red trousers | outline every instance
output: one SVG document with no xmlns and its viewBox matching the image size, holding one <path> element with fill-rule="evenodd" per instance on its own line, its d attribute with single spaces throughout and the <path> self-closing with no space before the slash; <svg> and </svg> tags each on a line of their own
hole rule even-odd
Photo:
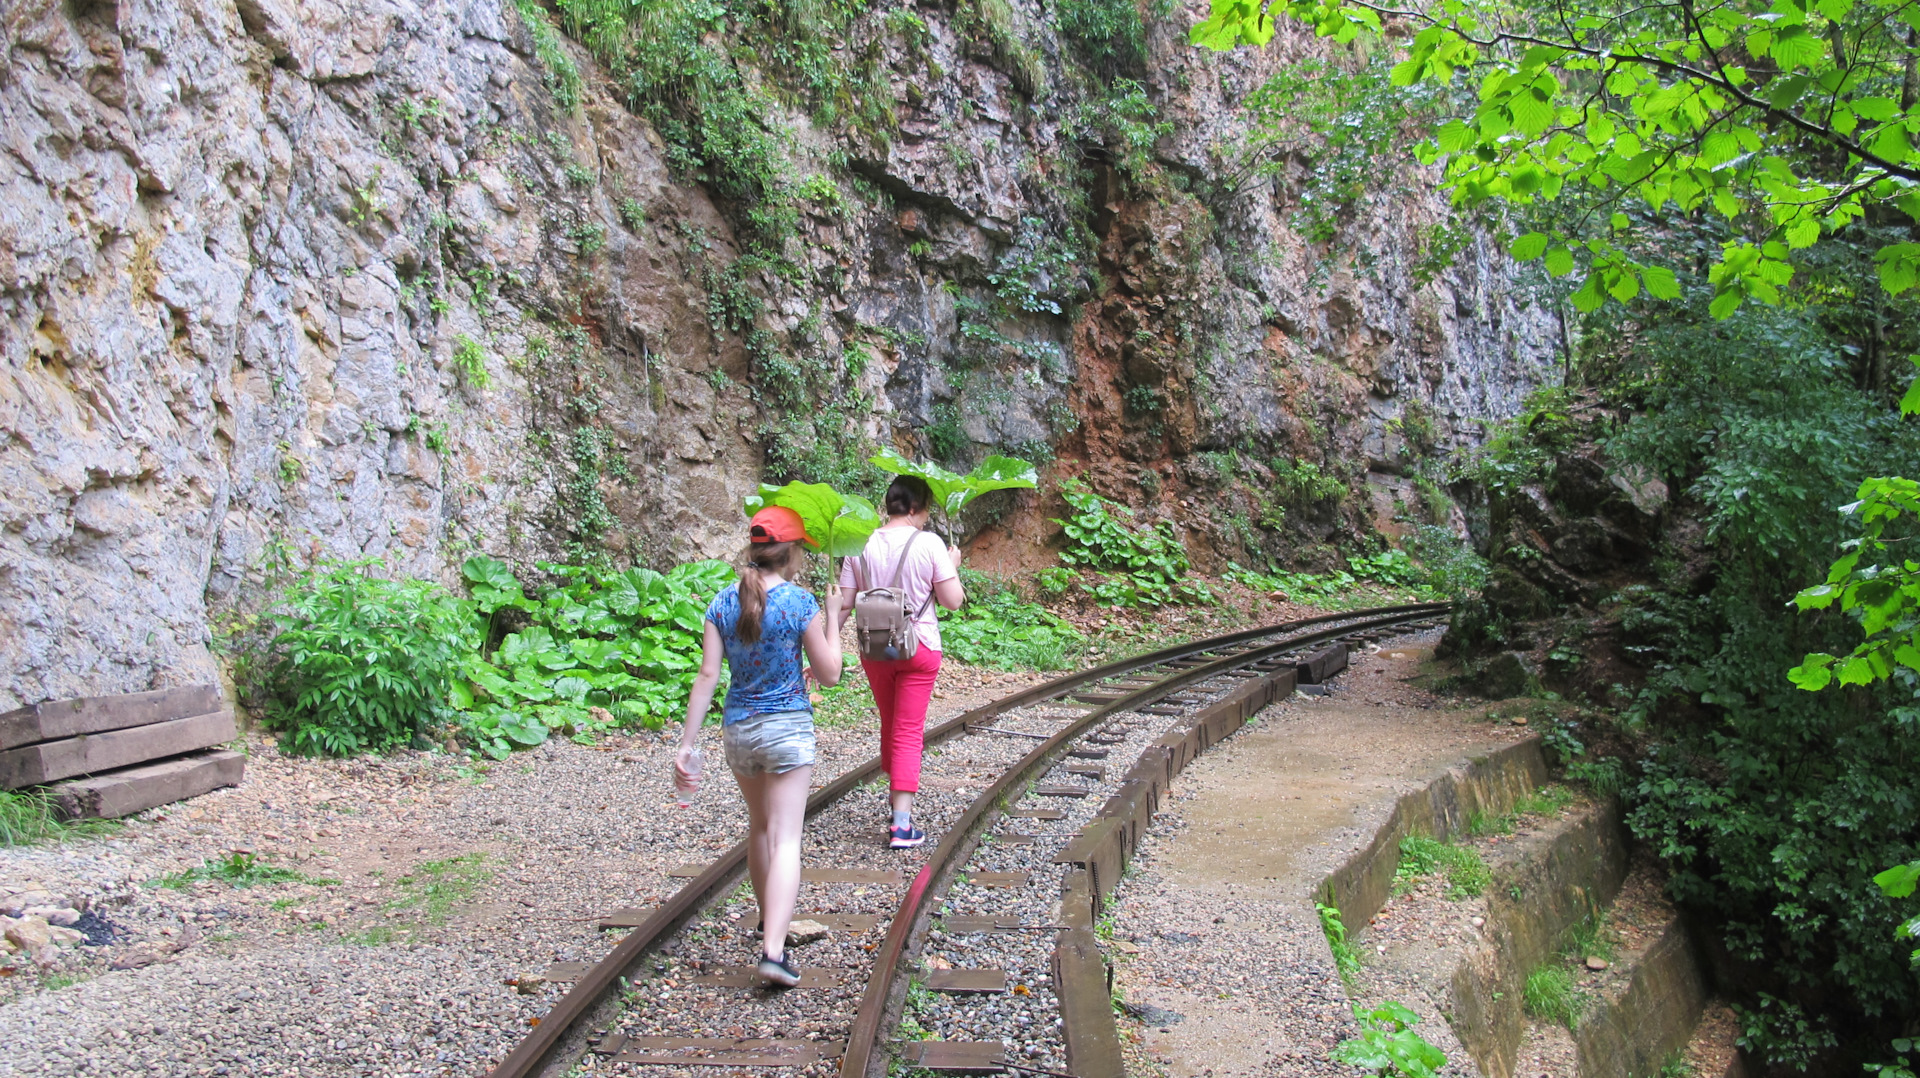
<svg viewBox="0 0 1920 1078">
<path fill-rule="evenodd" d="M 895 792 L 918 792 L 928 707 L 943 655 L 922 644 L 911 659 L 896 661 L 862 659 L 861 664 L 870 684 L 881 719 L 882 762 L 890 778 L 890 789 Z"/>
</svg>

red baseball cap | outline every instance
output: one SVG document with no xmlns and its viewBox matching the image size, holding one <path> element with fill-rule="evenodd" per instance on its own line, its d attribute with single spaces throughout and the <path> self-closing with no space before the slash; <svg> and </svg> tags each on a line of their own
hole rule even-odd
<svg viewBox="0 0 1920 1078">
<path fill-rule="evenodd" d="M 755 513 L 750 522 L 750 541 L 756 544 L 803 541 L 813 545 L 819 545 L 812 537 L 806 534 L 802 520 L 796 511 L 782 506 L 768 506 Z"/>
</svg>

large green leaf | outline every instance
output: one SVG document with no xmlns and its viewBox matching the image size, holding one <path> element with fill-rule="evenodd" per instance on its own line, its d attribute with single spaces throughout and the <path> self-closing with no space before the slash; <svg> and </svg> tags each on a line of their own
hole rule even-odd
<svg viewBox="0 0 1920 1078">
<path fill-rule="evenodd" d="M 926 480 L 936 503 L 950 515 L 955 511 L 953 500 L 964 494 L 966 479 L 934 463 L 911 462 L 890 449 L 884 449 L 870 459 L 870 463 L 884 471 L 897 475 L 911 475 Z"/>
<path fill-rule="evenodd" d="M 955 512 L 982 494 L 1005 489 L 1032 489 L 1037 487 L 1038 475 L 1034 465 L 1022 459 L 996 455 L 990 456 L 965 477 L 966 493 L 950 511 Z"/>
<path fill-rule="evenodd" d="M 1037 484 L 1037 471 L 1031 463 L 1020 459 L 996 455 L 988 458 L 966 476 L 960 476 L 935 464 L 908 461 L 892 450 L 884 449 L 869 460 L 876 467 L 897 475 L 915 475 L 927 481 L 936 502 L 949 519 L 953 518 L 971 501 L 981 495 L 995 490 L 1017 488 L 1034 488 Z"/>
<path fill-rule="evenodd" d="M 778 506 L 791 509 L 799 515 L 806 531 L 815 543 L 806 544 L 809 549 L 836 557 L 853 556 L 862 553 L 871 534 L 880 524 L 880 517 L 871 502 L 856 495 L 845 495 L 826 485 L 794 481 L 779 487 L 763 483 L 757 493 L 747 498 L 744 507 L 746 514 L 751 516 L 767 506 Z"/>
</svg>

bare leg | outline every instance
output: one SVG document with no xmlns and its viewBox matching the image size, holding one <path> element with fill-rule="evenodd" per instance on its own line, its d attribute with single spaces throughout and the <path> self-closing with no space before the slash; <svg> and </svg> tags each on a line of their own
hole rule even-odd
<svg viewBox="0 0 1920 1078">
<path fill-rule="evenodd" d="M 751 829 L 748 853 L 761 915 L 764 953 L 771 957 L 783 956 L 787 934 L 796 908 L 801 868 L 800 848 L 807 796 L 811 785 L 811 766 L 803 766 L 778 775 L 736 776 L 748 801 Z"/>
<path fill-rule="evenodd" d="M 766 780 L 771 777 L 765 774 L 747 775 L 735 771 L 734 776 L 743 796 L 749 816 L 748 859 L 749 875 L 756 897 L 765 893 L 768 853 L 765 841 L 766 824 L 765 801 Z"/>
<path fill-rule="evenodd" d="M 915 793 L 904 791 L 892 791 L 890 800 L 892 812 L 911 814 Z"/>
</svg>

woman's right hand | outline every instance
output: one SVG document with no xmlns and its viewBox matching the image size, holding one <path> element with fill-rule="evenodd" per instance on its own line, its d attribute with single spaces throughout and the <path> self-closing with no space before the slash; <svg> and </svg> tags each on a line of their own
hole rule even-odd
<svg viewBox="0 0 1920 1078">
<path fill-rule="evenodd" d="M 692 767 L 693 757 L 698 747 L 682 744 L 676 752 L 674 760 L 674 771 L 677 785 L 692 790 L 699 789 L 702 776 L 700 771 Z"/>
<path fill-rule="evenodd" d="M 957 568 L 960 564 L 962 559 L 962 553 L 960 549 L 957 545 L 950 545 L 948 549 L 948 554 L 952 565 Z"/>
</svg>

